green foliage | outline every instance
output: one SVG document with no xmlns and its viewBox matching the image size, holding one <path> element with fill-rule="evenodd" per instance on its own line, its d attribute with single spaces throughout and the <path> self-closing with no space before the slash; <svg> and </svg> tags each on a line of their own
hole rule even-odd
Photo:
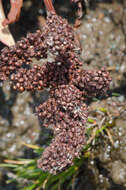
<svg viewBox="0 0 126 190">
<path fill-rule="evenodd" d="M 36 161 L 37 160 L 31 159 L 19 159 L 15 161 L 15 164 L 8 164 L 10 163 L 4 164 L 0 164 L 0 167 L 4 167 L 11 168 L 12 170 L 16 175 L 17 176 L 16 179 L 12 179 L 8 181 L 8 183 L 17 180 L 19 185 L 18 189 L 19 188 L 21 190 L 33 190 L 37 189 L 38 190 L 40 189 L 49 190 L 49 189 L 54 190 L 58 189 L 59 185 L 61 188 L 62 186 L 65 182 L 67 180 L 72 178 L 77 171 L 79 166 L 80 166 L 82 160 L 81 159 L 77 159 L 75 162 L 75 165 L 74 165 L 70 167 L 66 170 L 56 175 L 52 175 L 48 173 L 44 172 L 37 168 Z M 70 180 L 69 180 L 69 184 L 68 182 L 67 187 L 71 185 L 72 181 Z M 20 181 L 20 180 L 20 178 L 23 183 L 18 182 Z M 25 182 L 27 179 L 27 184 L 25 184 Z M 25 188 L 21 186 L 22 183 Z M 17 161 L 17 165 L 16 163 Z M 25 163 L 26 161 L 26 165 Z"/>
</svg>

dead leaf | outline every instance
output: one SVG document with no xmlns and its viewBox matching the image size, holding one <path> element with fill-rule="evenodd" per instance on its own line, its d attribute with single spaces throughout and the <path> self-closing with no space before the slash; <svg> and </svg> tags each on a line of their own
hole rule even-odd
<svg viewBox="0 0 126 190">
<path fill-rule="evenodd" d="M 4 27 L 2 24 L 5 19 L 5 16 L 2 4 L 2 0 L 0 0 L 0 41 L 6 45 L 9 46 L 11 46 L 15 44 L 15 42 L 12 35 L 9 30 L 8 26 Z"/>
</svg>

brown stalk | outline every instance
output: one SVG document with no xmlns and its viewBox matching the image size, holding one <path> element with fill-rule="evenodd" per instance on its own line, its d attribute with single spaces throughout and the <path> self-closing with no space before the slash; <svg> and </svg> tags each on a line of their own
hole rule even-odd
<svg viewBox="0 0 126 190">
<path fill-rule="evenodd" d="M 44 0 L 44 3 L 48 11 L 51 12 L 56 13 L 54 7 L 52 3 L 52 0 Z"/>
<path fill-rule="evenodd" d="M 2 26 L 6 26 L 7 25 L 15 22 L 18 21 L 18 20 L 20 16 L 21 9 L 23 2 L 23 0 L 14 0 L 16 1 L 10 0 L 11 8 L 9 13 L 7 17 L 8 17 L 8 18 L 4 20 L 2 24 L 4 25 Z"/>
</svg>

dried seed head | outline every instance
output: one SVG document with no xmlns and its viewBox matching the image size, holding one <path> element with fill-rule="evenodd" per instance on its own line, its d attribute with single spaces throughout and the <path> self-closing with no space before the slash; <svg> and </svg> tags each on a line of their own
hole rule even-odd
<svg viewBox="0 0 126 190">
<path fill-rule="evenodd" d="M 5 80 L 10 79 L 14 89 L 22 92 L 25 90 L 41 90 L 44 88 L 49 88 L 50 95 L 47 101 L 39 105 L 36 110 L 39 116 L 43 121 L 43 126 L 53 129 L 54 137 L 50 145 L 46 148 L 38 162 L 38 167 L 51 173 L 56 173 L 64 169 L 68 166 L 73 164 L 73 159 L 81 154 L 82 148 L 85 142 L 85 125 L 87 117 L 87 107 L 84 103 L 84 96 L 91 97 L 100 94 L 104 94 L 108 88 L 111 80 L 108 72 L 103 68 L 98 71 L 86 71 L 82 69 L 82 63 L 79 58 L 80 48 L 75 36 L 74 32 L 66 20 L 58 16 L 54 13 L 50 13 L 48 16 L 47 21 L 42 31 L 37 31 L 34 33 L 29 33 L 26 38 L 23 38 L 12 47 L 6 47 L 1 51 L 0 60 L 0 80 Z M 38 60 L 48 58 L 49 62 L 36 64 L 32 64 L 32 58 L 36 58 Z M 74 2 L 80 2 L 80 0 L 71 0 Z"/>
</svg>

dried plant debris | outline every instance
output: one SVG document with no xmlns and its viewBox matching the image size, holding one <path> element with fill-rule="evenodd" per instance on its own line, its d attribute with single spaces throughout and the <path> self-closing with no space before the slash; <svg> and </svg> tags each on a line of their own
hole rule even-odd
<svg viewBox="0 0 126 190">
<path fill-rule="evenodd" d="M 76 15 L 77 15 L 77 18 L 74 25 L 75 28 L 79 27 L 81 24 L 81 19 L 83 15 L 83 8 L 82 3 L 85 1 L 81 0 L 71 0 L 72 3 L 76 3 L 78 8 Z"/>
<path fill-rule="evenodd" d="M 5 16 L 2 4 L 2 0 L 0 0 L 0 41 L 6 45 L 9 46 L 11 46 L 15 44 L 15 42 L 13 38 L 12 34 L 11 34 L 9 29 L 8 26 L 5 26 L 4 28 L 3 23 L 5 19 Z"/>
<path fill-rule="evenodd" d="M 101 94 L 105 94 L 109 86 L 111 79 L 108 72 L 103 68 L 98 71 L 86 71 L 81 67 L 82 63 L 79 57 L 81 51 L 76 40 L 75 34 L 72 28 L 65 19 L 63 19 L 54 12 L 50 12 L 47 18 L 47 21 L 42 31 L 36 31 L 35 33 L 29 34 L 24 38 L 17 42 L 15 46 L 4 48 L 1 53 L 0 60 L 0 79 L 3 81 L 9 79 L 14 89 L 22 92 L 25 90 L 35 91 L 33 90 L 41 90 L 45 88 L 49 88 L 49 99 L 45 102 L 36 108 L 38 115 L 43 122 L 43 125 L 52 129 L 54 133 L 54 138 L 49 146 L 46 148 L 38 162 L 38 167 L 45 171 L 55 174 L 60 171 L 73 164 L 74 157 L 80 157 L 82 148 L 85 142 L 85 126 L 88 113 L 86 104 L 84 103 L 87 98 Z M 33 57 L 39 60 L 44 58 L 45 62 L 42 64 L 36 65 L 32 65 Z M 50 54 L 53 59 L 49 58 Z"/>
<path fill-rule="evenodd" d="M 22 8 L 23 0 L 10 0 L 11 8 L 9 13 L 6 19 L 4 19 L 3 23 L 2 23 L 4 27 L 7 25 L 15 22 L 18 21 L 18 20 L 20 16 L 21 8 Z"/>
</svg>

